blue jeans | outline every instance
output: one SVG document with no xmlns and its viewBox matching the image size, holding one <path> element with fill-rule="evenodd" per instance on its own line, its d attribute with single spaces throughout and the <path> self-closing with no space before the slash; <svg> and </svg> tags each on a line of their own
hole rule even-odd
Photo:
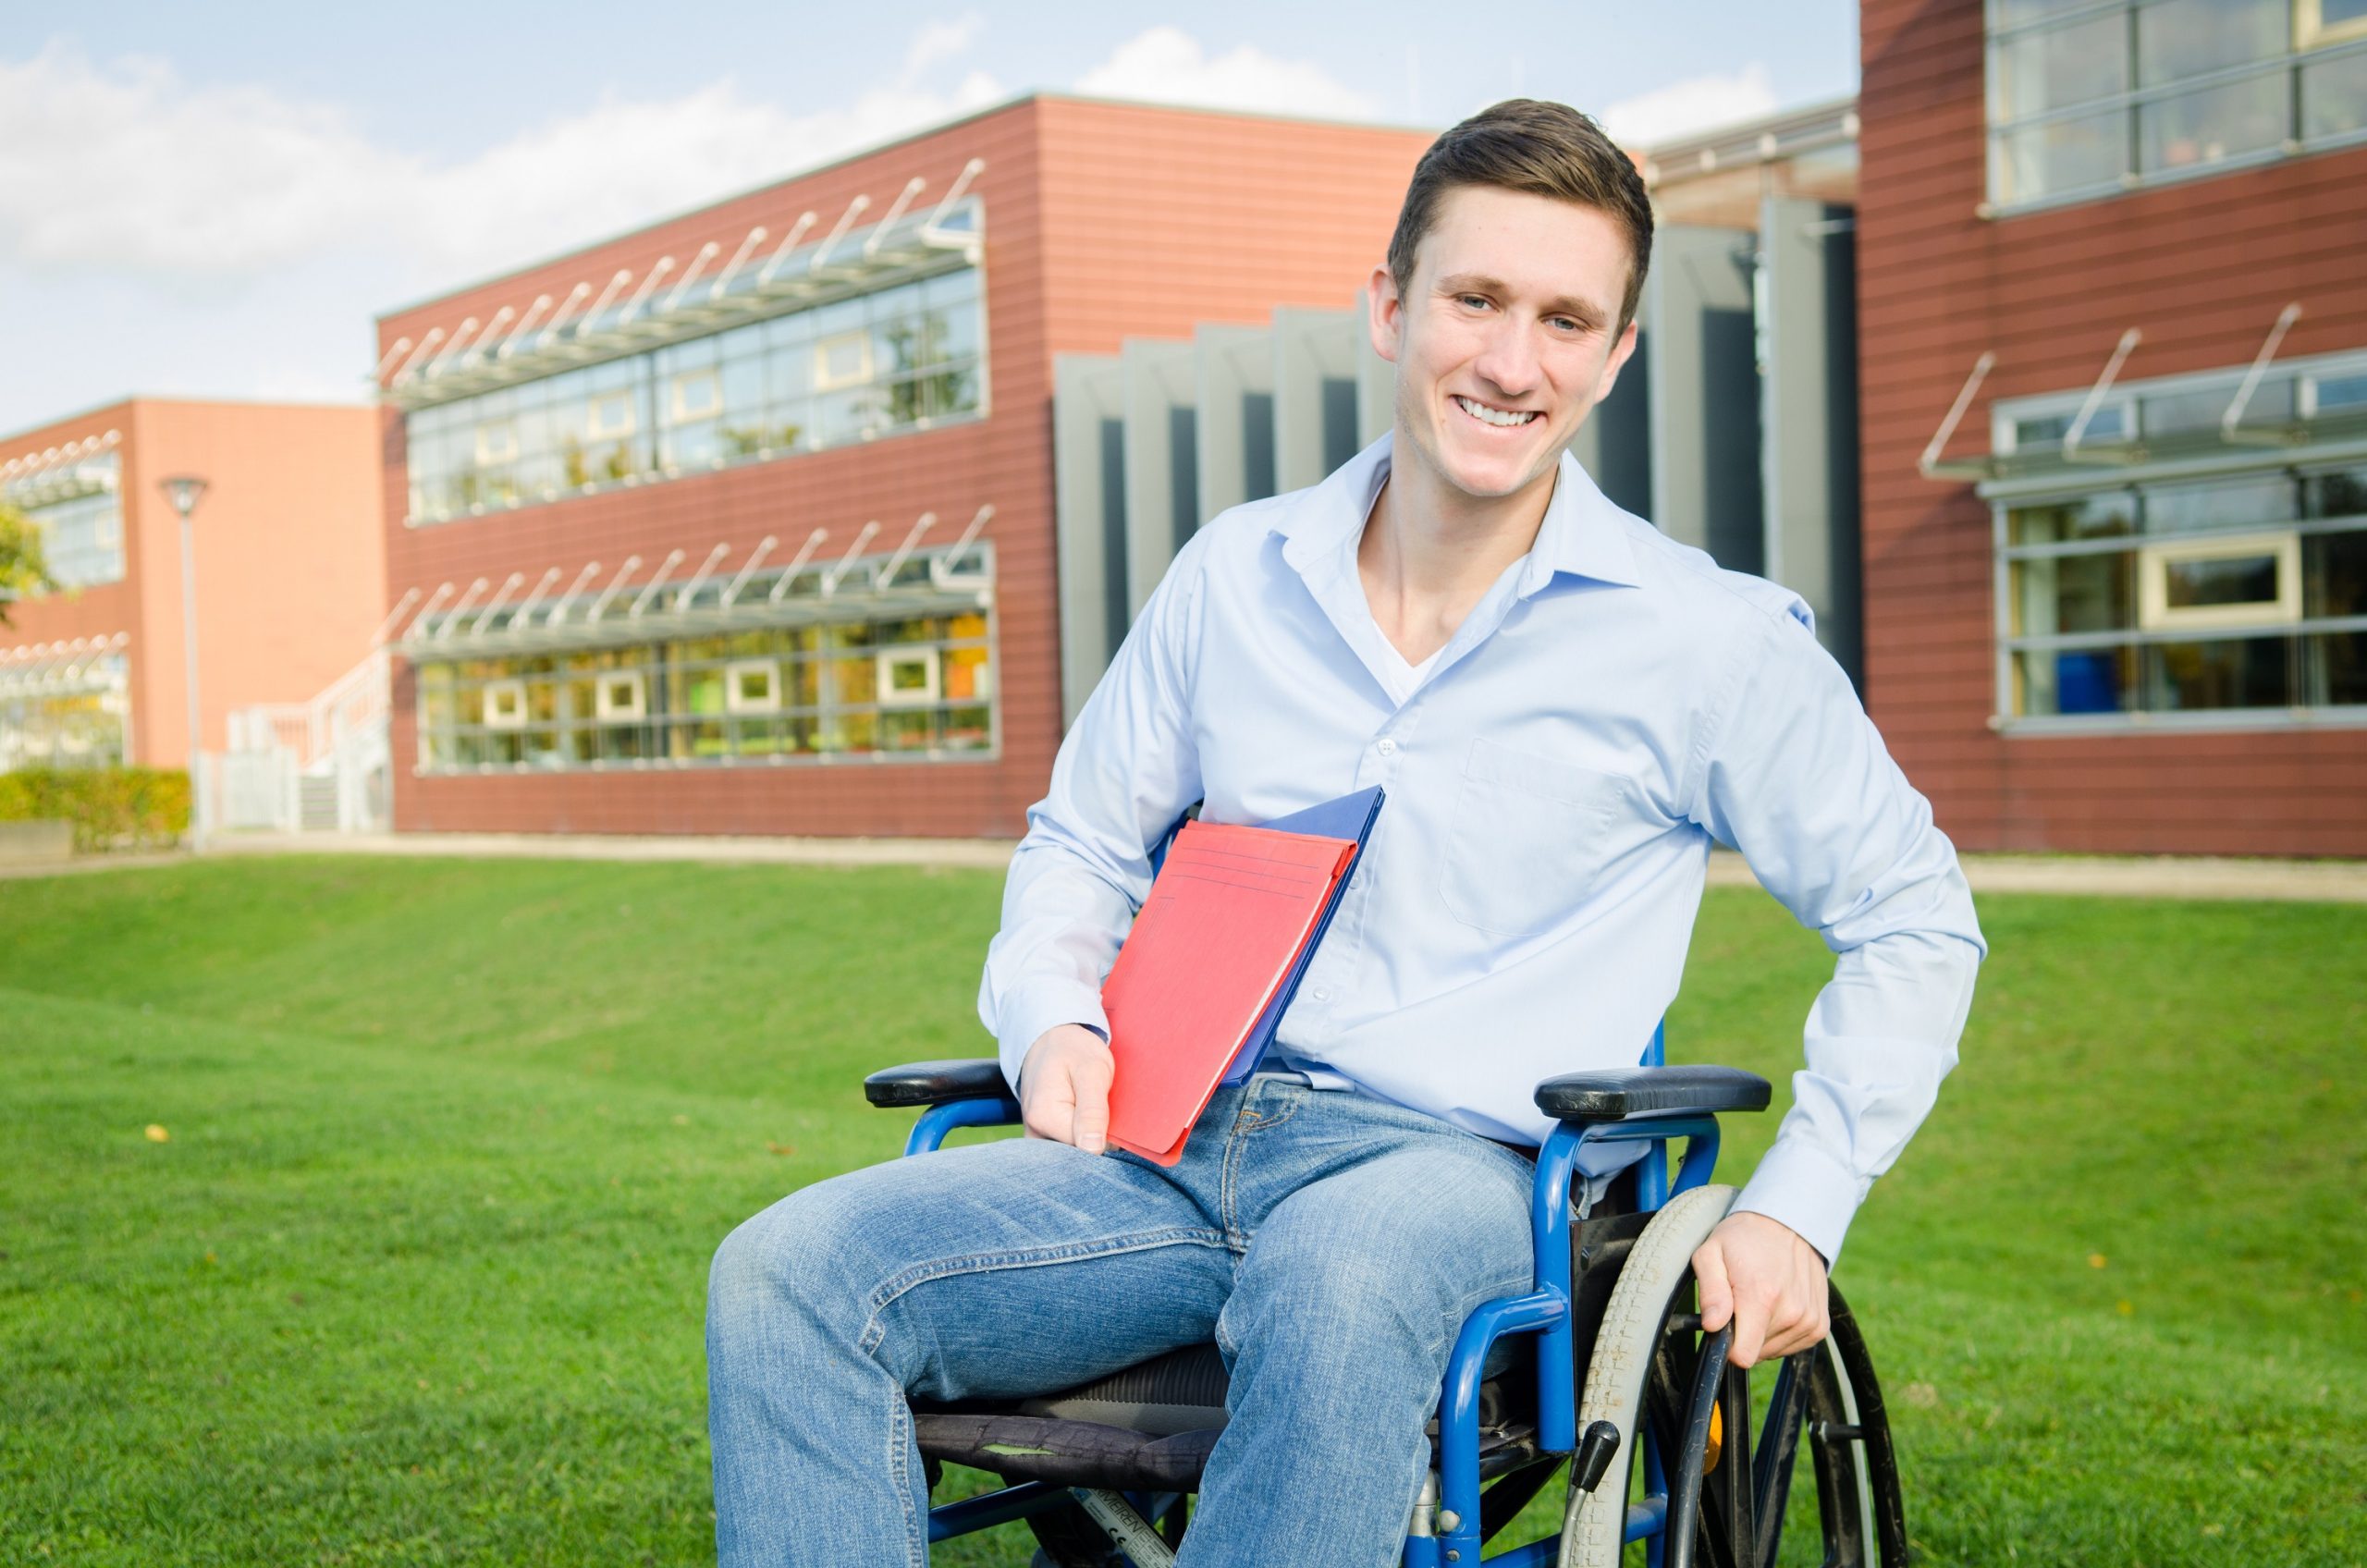
<svg viewBox="0 0 2367 1568">
<path fill-rule="evenodd" d="M 710 1415 L 720 1562 L 923 1568 L 928 1501 L 905 1397 L 1006 1398 L 1059 1390 L 1212 1336 L 1232 1369 L 1228 1425 L 1209 1459 L 1183 1563 L 1380 1567 L 1398 1561 L 1410 1509 L 1429 1464 L 1426 1427 L 1460 1325 L 1479 1303 L 1527 1290 L 1534 1276 L 1527 1217 L 1532 1166 L 1521 1154 L 1422 1114 L 1349 1092 L 1312 1090 L 1294 1077 L 1262 1074 L 1216 1096 L 1174 1168 L 1029 1139 L 950 1149 L 857 1171 L 795 1192 L 735 1230 L 716 1255 L 709 1297 Z"/>
</svg>

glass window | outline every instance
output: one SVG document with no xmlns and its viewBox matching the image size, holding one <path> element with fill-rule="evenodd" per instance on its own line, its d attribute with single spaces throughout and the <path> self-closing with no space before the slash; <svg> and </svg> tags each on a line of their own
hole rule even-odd
<svg viewBox="0 0 2367 1568">
<path fill-rule="evenodd" d="M 2285 638 L 2249 638 L 2205 643 L 2158 644 L 2147 650 L 2159 701 L 2152 704 L 2165 711 L 2280 707 L 2291 704 L 2291 643 Z"/>
<path fill-rule="evenodd" d="M 632 398 L 630 389 L 615 389 L 595 394 L 589 404 L 586 429 L 586 435 L 594 440 L 628 435 L 636 428 Z"/>
<path fill-rule="evenodd" d="M 2015 630 L 2017 635 L 2036 636 L 2130 630 L 2136 625 L 2136 557 L 2133 552 L 2110 553 L 2029 558 L 2012 563 L 2017 589 Z"/>
<path fill-rule="evenodd" d="M 406 424 L 409 505 L 413 521 L 434 521 L 556 496 L 567 491 L 813 449 L 978 412 L 982 402 L 984 336 L 976 270 L 965 267 L 933 277 L 409 413 Z"/>
<path fill-rule="evenodd" d="M 2137 647 L 2024 652 L 2016 655 L 2013 668 L 2016 686 L 2015 712 L 2030 717 L 2109 714 L 2141 710 L 2146 706 L 2142 688 L 2143 661 Z"/>
<path fill-rule="evenodd" d="M 2125 92 L 2129 86 L 2125 17 L 2111 13 L 2015 36 L 1997 44 L 1992 55 L 1992 115 L 1996 119 L 2012 119 L 2065 108 Z"/>
<path fill-rule="evenodd" d="M 2312 519 L 2367 517 L 2367 465 L 2324 471 L 2306 476 L 2303 481 L 2303 515 Z"/>
<path fill-rule="evenodd" d="M 2011 203 L 2062 192 L 2100 189 L 2116 184 L 2127 165 L 2126 115 L 2116 110 L 2107 114 L 2044 123 L 2007 132 L 1996 141 L 1992 181 L 1997 200 Z"/>
<path fill-rule="evenodd" d="M 813 349 L 813 383 L 817 389 L 827 391 L 867 382 L 871 377 L 873 365 L 872 338 L 867 331 L 857 330 L 839 333 L 816 341 Z"/>
<path fill-rule="evenodd" d="M 2158 0 L 2141 6 L 2136 14 L 2140 83 L 2152 86 L 2281 55 L 2287 44 L 2290 0 Z"/>
<path fill-rule="evenodd" d="M 2281 71 L 2143 104 L 2139 112 L 2140 170 L 2148 173 L 2215 164 L 2277 147 L 2285 138 L 2287 126 L 2287 77 Z"/>
<path fill-rule="evenodd" d="M 678 423 L 709 418 L 721 410 L 723 398 L 720 383 L 714 369 L 706 369 L 677 374 L 670 382 L 672 399 L 670 420 Z"/>
<path fill-rule="evenodd" d="M 2323 414 L 2367 408 L 2367 374 L 2353 374 L 2328 377 L 2312 377 L 2311 385 L 2312 412 Z"/>
<path fill-rule="evenodd" d="M 2135 533 L 2136 498 L 2130 492 L 2111 491 L 2018 508 L 2009 513 L 2009 538 L 2014 545 L 2039 545 L 2124 536 Z"/>
<path fill-rule="evenodd" d="M 2156 484 L 2024 504 L 2006 513 L 2006 583 L 1999 627 L 2008 657 L 2001 698 L 2010 718 L 2041 718 L 2358 705 L 2367 695 L 2367 636 L 2342 623 L 2367 615 L 2367 463 L 2308 471 Z"/>
<path fill-rule="evenodd" d="M 2298 515 L 2298 497 L 2293 481 L 2282 474 L 2267 478 L 2147 487 L 2143 489 L 2145 531 L 2150 534 L 2240 527 L 2260 523 L 2289 521 Z"/>
<path fill-rule="evenodd" d="M 2347 141 L 2367 135 L 2367 50 L 2350 46 L 2367 36 L 2367 0 L 2132 0 L 2057 19 L 2054 6 L 1994 0 L 1989 7 L 1988 117 L 1991 137 L 1990 199 L 2005 205 L 2106 195 L 2120 187 L 2209 173 L 2220 167 Z"/>
<path fill-rule="evenodd" d="M 2302 540 L 2303 614 L 2310 619 L 2367 616 L 2367 531 L 2308 536 Z"/>
</svg>

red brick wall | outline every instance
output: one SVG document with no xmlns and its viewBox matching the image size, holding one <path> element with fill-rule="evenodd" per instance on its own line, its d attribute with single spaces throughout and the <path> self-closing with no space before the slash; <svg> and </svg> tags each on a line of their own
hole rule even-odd
<svg viewBox="0 0 2367 1568">
<path fill-rule="evenodd" d="M 2028 215 L 1985 219 L 1981 0 L 1863 0 L 1858 240 L 1868 693 L 1871 708 L 1902 766 L 1932 801 L 1941 824 L 1964 848 L 2259 854 L 2367 854 L 2367 730 L 2005 738 L 1987 728 L 1995 702 L 1991 512 L 1966 484 L 1924 481 L 1915 462 L 1980 353 L 1993 349 L 1997 363 L 1950 451 L 1985 447 L 1988 399 L 2083 387 L 2096 377 L 2125 327 L 2144 335 L 2122 374 L 2131 379 L 2242 365 L 2253 356 L 2282 306 L 2299 300 L 2306 312 L 2280 349 L 2287 357 L 2367 346 L 2367 275 L 2357 263 L 2357 237 L 2367 232 L 2367 149 L 2336 152 Z"/>
<path fill-rule="evenodd" d="M 681 547 L 693 566 L 718 542 L 739 558 L 768 532 L 791 547 L 816 525 L 841 540 L 869 518 L 883 521 L 882 548 L 920 511 L 933 509 L 958 528 L 987 502 L 998 508 L 985 535 L 997 545 L 1001 758 L 990 763 L 881 763 L 544 775 L 416 776 L 415 704 L 407 669 L 398 679 L 395 705 L 396 822 L 404 830 L 956 835 L 1013 835 L 1043 789 L 1061 734 L 1049 403 L 1054 352 L 1114 349 L 1124 336 L 1184 334 L 1199 320 L 1260 320 L 1276 303 L 1346 304 L 1382 247 L 1421 136 L 1040 97 L 1024 101 L 536 269 L 385 318 L 379 346 L 553 293 L 717 239 L 728 253 L 757 222 L 778 232 L 807 207 L 831 220 L 857 192 L 869 192 L 878 212 L 916 172 L 939 191 L 970 156 L 988 161 L 973 188 L 985 202 L 991 415 L 983 422 L 419 529 L 407 529 L 400 419 L 385 415 L 389 605 L 409 589 L 561 568 L 563 585 L 590 559 L 612 573 L 630 553 L 653 562 Z"/>
</svg>

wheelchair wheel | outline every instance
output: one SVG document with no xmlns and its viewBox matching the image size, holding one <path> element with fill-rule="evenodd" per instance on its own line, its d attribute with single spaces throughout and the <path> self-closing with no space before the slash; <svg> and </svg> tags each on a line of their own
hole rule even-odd
<svg viewBox="0 0 2367 1568">
<path fill-rule="evenodd" d="M 1665 1472 L 1664 1567 L 1771 1568 L 1790 1562 L 1833 1568 L 1905 1568 L 1907 1546 L 1897 1474 L 1880 1392 L 1858 1326 L 1837 1292 L 1831 1298 L 1832 1332 L 1819 1346 L 1746 1372 L 1724 1364 L 1731 1333 L 1701 1334 L 1689 1258 L 1731 1205 L 1734 1189 L 1711 1186 L 1681 1195 L 1660 1213 L 1636 1244 L 1614 1289 L 1591 1360 L 1577 1425 L 1608 1419 L 1622 1435 L 1616 1454 L 1593 1492 L 1573 1489 L 1564 1520 L 1561 1562 L 1603 1568 L 1620 1562 L 1631 1468 L 1638 1463 L 1637 1431 L 1647 1432 Z"/>
</svg>

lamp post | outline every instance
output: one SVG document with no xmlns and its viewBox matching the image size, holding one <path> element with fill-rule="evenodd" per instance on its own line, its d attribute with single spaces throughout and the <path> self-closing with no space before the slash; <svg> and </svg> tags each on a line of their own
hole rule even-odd
<svg viewBox="0 0 2367 1568">
<path fill-rule="evenodd" d="M 161 480 L 161 488 L 179 518 L 188 721 L 192 852 L 202 852 L 204 847 L 200 711 L 195 582 L 191 514 L 209 485 L 207 479 L 183 474 Z"/>
</svg>

